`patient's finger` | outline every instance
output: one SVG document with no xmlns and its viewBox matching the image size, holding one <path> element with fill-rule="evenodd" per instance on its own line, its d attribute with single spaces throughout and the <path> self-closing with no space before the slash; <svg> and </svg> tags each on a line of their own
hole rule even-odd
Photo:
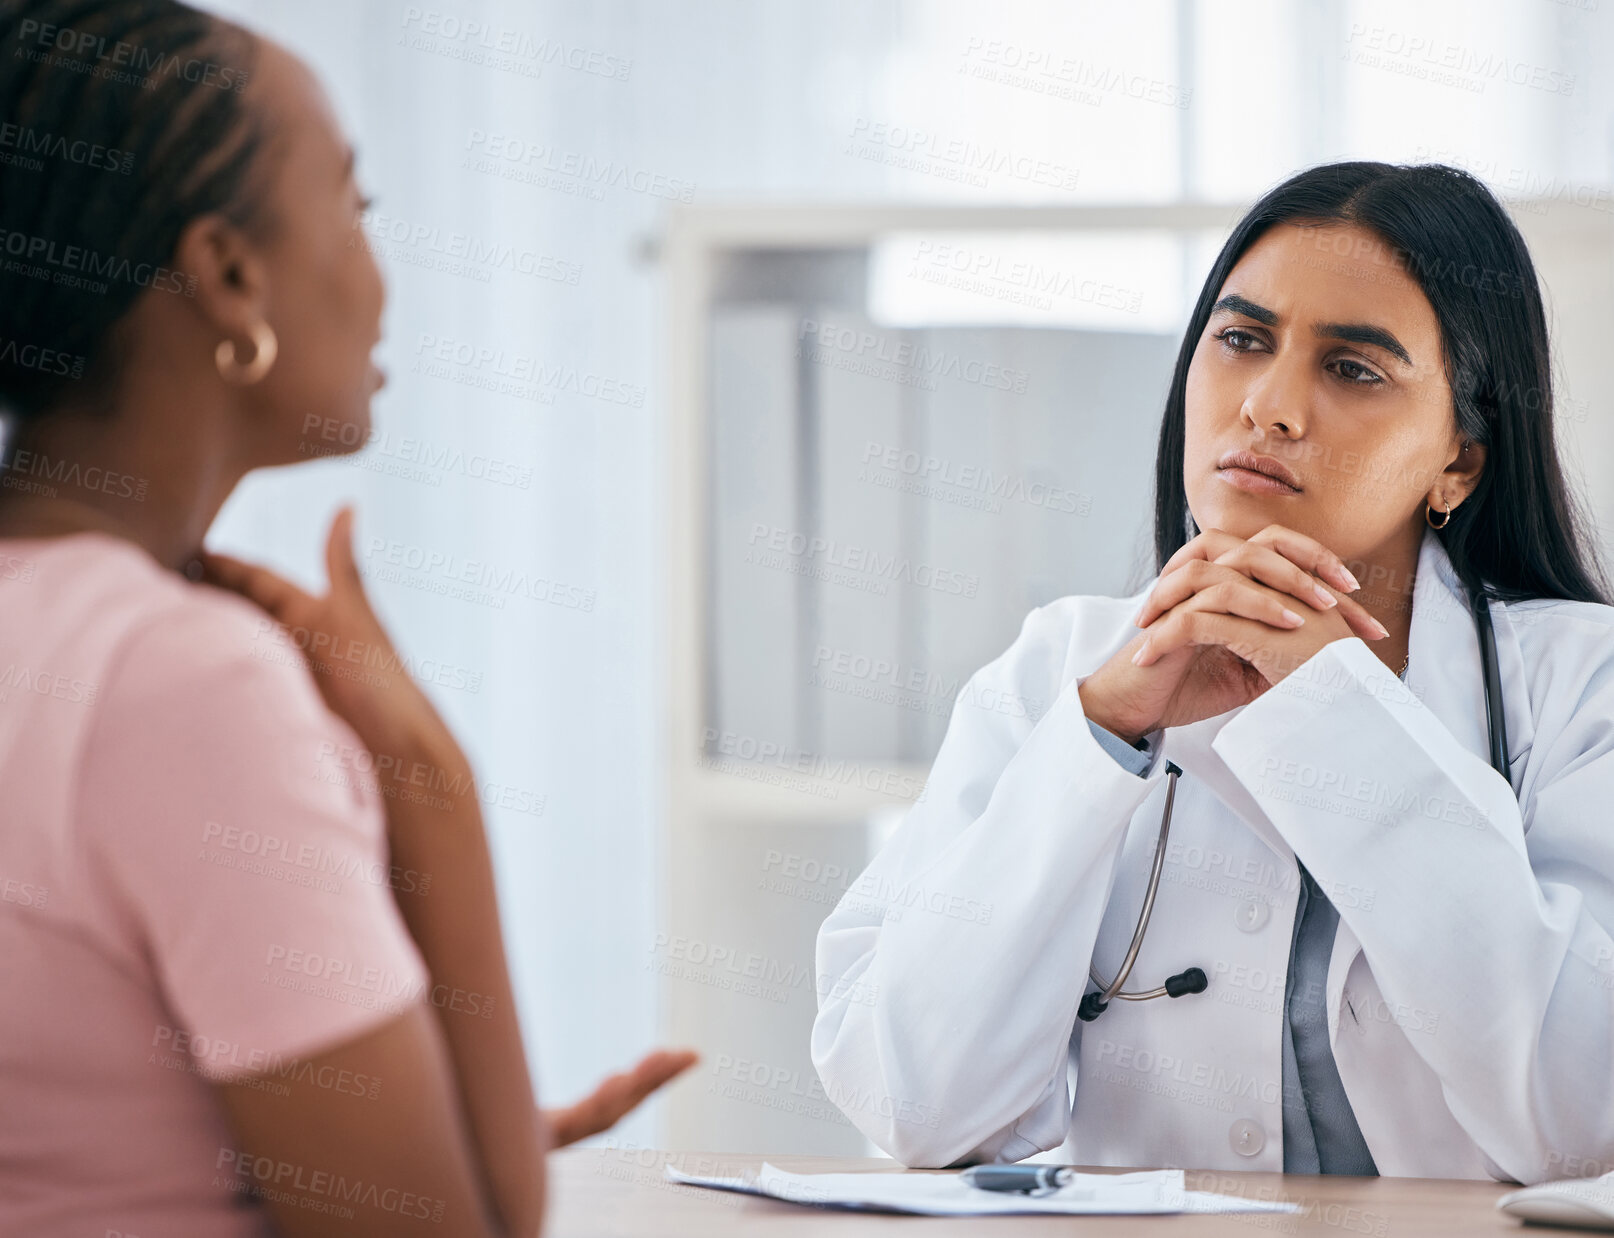
<svg viewBox="0 0 1614 1238">
<path fill-rule="evenodd" d="M 314 605 L 315 599 L 290 581 L 268 569 L 239 560 L 230 556 L 203 551 L 199 557 L 205 581 L 238 594 L 257 605 L 279 621 L 294 609 Z"/>
<path fill-rule="evenodd" d="M 354 558 L 352 542 L 353 508 L 344 505 L 334 518 L 328 534 L 326 553 L 326 562 L 328 577 L 333 590 L 341 586 L 362 594 L 364 590 L 361 574 Z"/>
</svg>

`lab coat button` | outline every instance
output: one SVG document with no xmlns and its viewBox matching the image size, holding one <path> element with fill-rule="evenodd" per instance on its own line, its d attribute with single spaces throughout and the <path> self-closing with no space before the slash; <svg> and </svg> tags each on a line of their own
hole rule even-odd
<svg viewBox="0 0 1614 1238">
<path fill-rule="evenodd" d="M 1254 1157 L 1262 1151 L 1265 1141 L 1264 1131 L 1260 1124 L 1250 1119 L 1239 1119 L 1230 1126 L 1230 1143 L 1236 1153 L 1248 1157 Z"/>
<path fill-rule="evenodd" d="M 1248 898 L 1238 905 L 1235 914 L 1235 922 L 1243 932 L 1255 932 L 1262 928 L 1267 922 L 1270 916 L 1270 906 L 1266 901 L 1258 898 Z"/>
</svg>

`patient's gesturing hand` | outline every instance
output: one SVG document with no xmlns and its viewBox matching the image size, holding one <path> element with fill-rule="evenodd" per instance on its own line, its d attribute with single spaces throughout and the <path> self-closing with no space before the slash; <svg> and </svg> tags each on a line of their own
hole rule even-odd
<svg viewBox="0 0 1614 1238">
<path fill-rule="evenodd" d="M 353 510 L 344 506 L 333 520 L 326 547 L 328 590 L 323 596 L 314 596 L 271 570 L 223 555 L 203 552 L 198 559 L 206 582 L 242 595 L 277 621 L 308 660 L 316 682 L 330 709 L 347 722 L 373 753 L 410 750 L 426 737 L 453 742 L 429 701 L 403 665 L 368 600 L 352 549 Z"/>
<path fill-rule="evenodd" d="M 671 1050 L 661 1049 L 648 1055 L 629 1071 L 611 1075 L 602 1081 L 591 1095 L 571 1106 L 545 1110 L 544 1115 L 551 1131 L 551 1148 L 558 1148 L 608 1130 L 655 1091 L 695 1063 L 699 1056 L 691 1050 Z"/>
</svg>

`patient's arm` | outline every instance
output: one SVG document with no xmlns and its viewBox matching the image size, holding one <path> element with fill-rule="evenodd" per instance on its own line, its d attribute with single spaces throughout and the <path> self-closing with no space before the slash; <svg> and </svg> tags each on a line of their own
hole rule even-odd
<svg viewBox="0 0 1614 1238">
<path fill-rule="evenodd" d="M 449 1208 L 457 1198 L 465 1219 L 435 1233 L 534 1234 L 542 1212 L 542 1151 L 601 1132 L 696 1059 L 691 1052 L 657 1051 L 627 1072 L 612 1076 L 579 1103 L 550 1113 L 558 1131 L 552 1141 L 534 1099 L 506 964 L 491 863 L 474 773 L 448 728 L 408 673 L 348 675 L 335 651 L 367 650 L 366 664 L 396 665 L 390 640 L 369 604 L 352 552 L 352 514 L 344 511 L 333 524 L 327 547 L 328 593 L 313 596 L 271 571 L 222 556 L 204 556 L 208 580 L 247 598 L 292 631 L 307 634 L 306 651 L 316 683 L 330 708 L 347 722 L 375 758 L 376 768 L 400 773 L 403 792 L 422 782 L 430 794 L 383 794 L 393 869 L 432 877 L 428 891 L 413 883 L 394 887 L 394 898 L 431 975 L 429 1004 L 375 1038 L 358 1039 L 339 1052 L 384 1053 L 395 1074 L 383 1077 L 382 1091 L 419 1088 L 413 1112 L 394 1097 L 374 1112 L 327 1112 L 340 1099 L 318 1094 L 275 1099 L 246 1086 L 231 1087 L 229 1105 L 247 1150 L 261 1151 L 251 1140 L 274 1140 L 275 1155 L 293 1164 L 314 1164 L 303 1146 L 364 1162 L 369 1182 L 414 1166 L 408 1142 L 415 1123 L 428 1123 L 420 1138 L 435 1149 L 433 1185 Z M 346 1130 L 347 1141 L 299 1144 L 331 1129 Z M 315 1224 L 300 1207 L 296 1224 Z M 286 1229 L 295 1234 L 338 1231 Z"/>
<path fill-rule="evenodd" d="M 374 757 L 374 768 L 407 774 L 382 786 L 391 863 L 396 871 L 431 875 L 429 889 L 413 884 L 393 888 L 397 905 L 430 973 L 428 1003 L 417 1017 L 436 1025 L 431 1037 L 418 1027 L 389 1061 L 398 1073 L 383 1079 L 383 1092 L 421 1088 L 419 1117 L 439 1124 L 423 1135 L 439 1153 L 451 1142 L 437 1185 L 464 1193 L 466 1172 L 494 1229 L 479 1228 L 465 1215 L 465 1232 L 531 1236 L 539 1226 L 542 1200 L 541 1160 L 547 1137 L 534 1097 L 507 970 L 491 863 L 474 772 L 447 727 L 407 671 L 353 676 L 330 654 L 355 648 L 375 651 L 382 665 L 394 665 L 390 640 L 368 603 L 351 549 L 351 512 L 344 511 L 334 523 L 327 547 L 328 593 L 314 597 L 271 571 L 221 556 L 206 556 L 208 579 L 249 599 L 289 629 L 311 634 L 306 651 L 315 681 L 330 708 L 347 722 Z M 289 1159 L 299 1164 L 297 1131 L 312 1139 L 333 1098 L 322 1096 L 282 1109 L 289 1117 L 247 1134 L 276 1136 Z M 382 1151 L 400 1152 L 414 1133 L 407 1124 L 371 1130 L 362 1118 L 351 1118 L 356 1146 L 348 1152 L 378 1173 L 387 1167 Z M 443 1126 L 444 1113 L 454 1115 L 458 1126 Z"/>
<path fill-rule="evenodd" d="M 241 1151 L 221 1151 L 219 1173 L 239 1171 L 262 1190 L 264 1206 L 285 1238 L 404 1238 L 414 1234 L 476 1238 L 530 1238 L 539 1231 L 545 1183 L 542 1150 L 534 1147 L 520 1199 L 490 1200 L 460 1100 L 460 1090 L 437 1017 L 428 1005 L 417 1004 L 371 1033 L 309 1059 L 296 1070 L 262 1079 L 223 1083 L 218 1088 Z M 512 1128 L 512 1141 L 532 1146 L 531 1133 Z M 511 1215 L 506 1223 L 496 1219 L 500 1208 Z"/>
</svg>

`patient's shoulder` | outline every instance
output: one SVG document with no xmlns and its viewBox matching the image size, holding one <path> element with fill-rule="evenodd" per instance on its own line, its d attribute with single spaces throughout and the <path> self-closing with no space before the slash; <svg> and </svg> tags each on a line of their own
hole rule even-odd
<svg viewBox="0 0 1614 1238">
<path fill-rule="evenodd" d="M 192 581 L 162 566 L 139 546 L 104 533 L 84 533 L 54 539 L 0 540 L 0 609 L 8 618 L 0 637 L 0 655 L 13 665 L 57 668 L 97 687 L 98 699 L 109 689 L 170 692 L 237 669 L 246 661 L 277 668 L 281 678 L 307 679 L 306 661 L 269 616 L 239 596 Z"/>
</svg>

